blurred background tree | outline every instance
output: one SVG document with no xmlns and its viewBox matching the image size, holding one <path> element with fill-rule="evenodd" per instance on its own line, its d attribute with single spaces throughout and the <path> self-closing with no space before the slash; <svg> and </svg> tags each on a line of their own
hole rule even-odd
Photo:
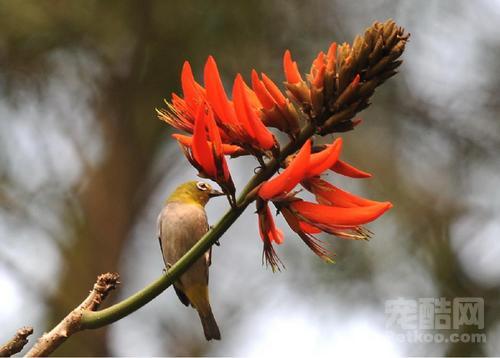
<svg viewBox="0 0 500 358">
<path fill-rule="evenodd" d="M 325 265 L 289 233 L 285 244 L 277 249 L 288 270 L 274 275 L 260 266 L 261 245 L 254 215 L 244 215 L 215 250 L 211 281 L 214 311 L 223 332 L 221 343 L 205 343 L 195 313 L 180 305 L 171 289 L 136 313 L 112 326 L 76 335 L 57 351 L 57 355 L 213 355 L 369 353 L 424 355 L 497 355 L 500 351 L 500 265 L 500 192 L 498 188 L 500 139 L 499 108 L 500 5 L 496 2 L 438 1 L 254 1 L 78 1 L 74 0 L 16 1 L 1 0 L 0 13 L 0 341 L 7 340 L 20 325 L 34 324 L 36 337 L 57 322 L 84 297 L 99 272 L 120 271 L 123 284 L 116 296 L 123 297 L 145 285 L 162 272 L 163 264 L 157 244 L 155 221 L 164 197 L 174 186 L 196 174 L 183 158 L 166 125 L 155 118 L 154 109 L 180 87 L 179 75 L 183 60 L 189 59 L 199 79 L 206 56 L 214 54 L 228 86 L 237 71 L 248 79 L 251 68 L 268 73 L 278 82 L 282 79 L 281 55 L 289 47 L 305 72 L 314 55 L 333 41 L 349 41 L 374 21 L 391 17 L 413 34 L 399 75 L 377 90 L 373 106 L 361 114 L 365 123 L 347 135 L 344 155 L 356 165 L 375 174 L 371 182 L 359 184 L 336 177 L 334 181 L 357 193 L 396 204 L 389 214 L 370 227 L 376 234 L 370 243 L 332 241 L 337 257 L 336 265 Z M 487 344 L 407 344 L 395 341 L 385 327 L 384 301 L 401 297 L 484 297 Z M 246 181 L 255 163 L 242 159 L 231 164 L 238 186 Z M 211 204 L 208 217 L 214 222 L 225 207 L 223 202 Z"/>
</svg>

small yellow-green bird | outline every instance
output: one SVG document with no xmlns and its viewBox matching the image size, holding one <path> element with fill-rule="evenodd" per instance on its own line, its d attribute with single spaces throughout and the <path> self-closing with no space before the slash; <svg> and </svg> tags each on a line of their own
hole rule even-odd
<svg viewBox="0 0 500 358">
<path fill-rule="evenodd" d="M 223 195 L 223 193 L 213 189 L 209 184 L 199 181 L 189 181 L 177 187 L 167 200 L 158 218 L 159 240 L 164 261 L 167 269 L 180 259 L 209 229 L 206 213 L 205 206 L 211 197 Z M 187 270 L 173 286 L 181 302 L 186 306 L 191 305 L 196 309 L 200 317 L 206 339 L 209 340 L 213 339 L 220 340 L 221 335 L 210 306 L 208 289 L 209 267 L 211 262 L 210 251 L 208 251 Z"/>
</svg>

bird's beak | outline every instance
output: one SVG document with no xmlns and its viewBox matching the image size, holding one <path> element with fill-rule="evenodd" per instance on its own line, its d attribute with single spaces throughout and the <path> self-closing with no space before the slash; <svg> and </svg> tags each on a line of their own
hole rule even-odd
<svg viewBox="0 0 500 358">
<path fill-rule="evenodd" d="M 224 193 L 214 189 L 212 189 L 209 194 L 209 197 L 215 197 L 225 195 Z"/>
</svg>

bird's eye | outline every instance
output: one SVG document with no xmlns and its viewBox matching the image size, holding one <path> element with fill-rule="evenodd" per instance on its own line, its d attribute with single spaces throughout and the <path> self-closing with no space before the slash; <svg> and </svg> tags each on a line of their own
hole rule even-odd
<svg viewBox="0 0 500 358">
<path fill-rule="evenodd" d="M 198 182 L 196 185 L 199 190 L 204 191 L 208 190 L 208 185 L 206 183 L 202 182 Z"/>
</svg>

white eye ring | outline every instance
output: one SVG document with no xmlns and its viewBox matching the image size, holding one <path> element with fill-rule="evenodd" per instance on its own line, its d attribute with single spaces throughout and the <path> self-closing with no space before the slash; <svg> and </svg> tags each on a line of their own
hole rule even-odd
<svg viewBox="0 0 500 358">
<path fill-rule="evenodd" d="M 199 190 L 204 191 L 208 190 L 208 187 L 206 183 L 202 182 L 197 182 L 197 184 L 196 185 Z"/>
</svg>

